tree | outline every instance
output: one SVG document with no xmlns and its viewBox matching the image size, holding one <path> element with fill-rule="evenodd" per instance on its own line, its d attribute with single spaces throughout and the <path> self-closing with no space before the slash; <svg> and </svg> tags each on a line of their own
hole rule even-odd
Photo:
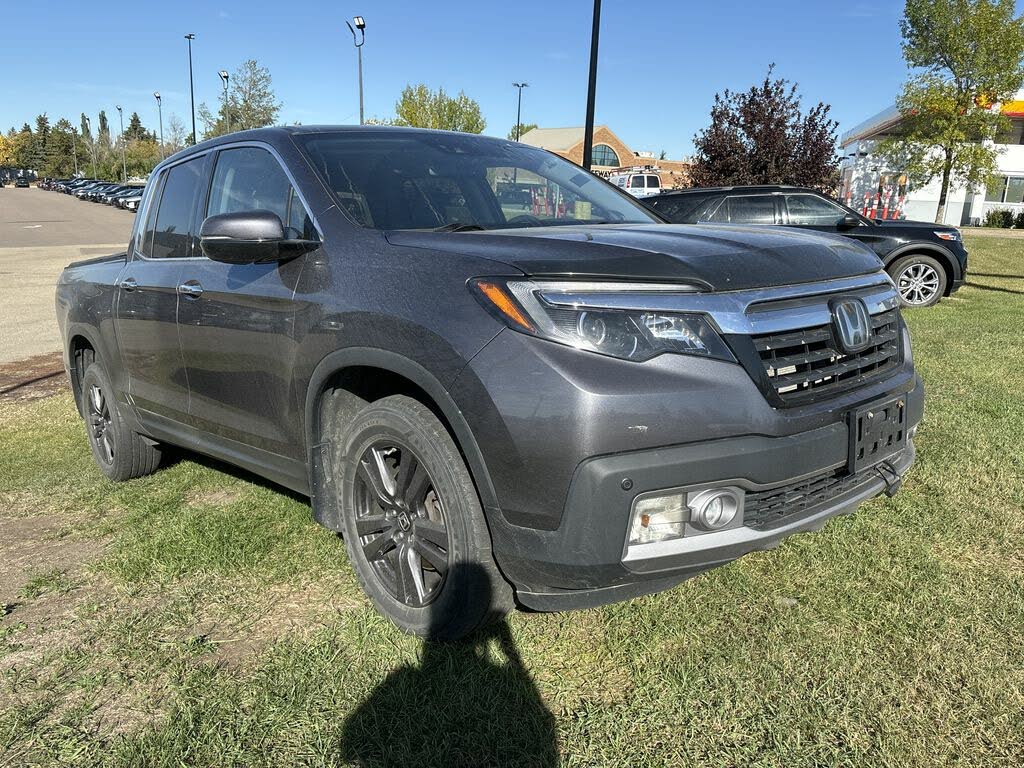
<svg viewBox="0 0 1024 768">
<path fill-rule="evenodd" d="M 176 152 L 184 148 L 190 135 L 184 123 L 176 114 L 172 114 L 169 119 L 167 125 L 167 130 L 165 134 L 165 152 L 169 154 Z"/>
<path fill-rule="evenodd" d="M 45 161 L 48 141 L 49 141 L 51 131 L 48 115 L 44 113 L 37 116 L 36 121 L 36 128 L 33 136 L 32 147 L 28 165 L 32 168 L 37 170 L 43 168 Z"/>
<path fill-rule="evenodd" d="M 75 170 L 75 138 L 71 123 L 66 119 L 62 118 L 51 128 L 42 169 L 43 176 L 58 177 L 70 176 Z M 84 158 L 79 155 L 79 163 Z"/>
<path fill-rule="evenodd" d="M 222 103 L 215 116 L 204 102 L 199 106 L 198 114 L 204 125 L 203 138 L 210 138 L 231 132 L 262 127 L 274 124 L 277 120 L 282 104 L 277 101 L 272 86 L 272 80 L 269 69 L 259 66 L 256 60 L 247 60 L 241 64 L 229 78 L 229 88 L 226 100 L 222 98 Z"/>
<path fill-rule="evenodd" d="M 100 110 L 98 117 L 98 129 L 97 140 L 102 147 L 107 148 L 111 146 L 109 125 L 107 117 L 104 110 Z"/>
<path fill-rule="evenodd" d="M 507 138 L 510 140 L 516 140 L 530 131 L 538 127 L 538 125 L 534 123 L 529 123 L 525 124 L 519 124 L 518 126 L 514 125 L 509 132 Z M 518 128 L 518 134 L 517 131 L 517 126 Z"/>
<path fill-rule="evenodd" d="M 442 88 L 432 93 L 424 83 L 415 86 L 407 85 L 395 106 L 396 115 L 394 125 L 412 126 L 480 134 L 487 125 L 481 114 L 479 104 L 460 91 L 457 97 L 449 97 Z"/>
<path fill-rule="evenodd" d="M 805 113 L 801 109 L 801 100 L 795 85 L 784 79 L 773 79 L 774 63 L 762 83 L 743 93 L 727 91 L 716 95 L 711 111 L 711 124 L 693 138 L 696 150 L 690 173 L 694 186 L 718 186 L 764 184 L 793 184 L 830 191 L 835 188 L 838 178 L 838 158 L 836 152 L 837 122 L 829 118 L 830 106 L 820 102 Z"/>
<path fill-rule="evenodd" d="M 908 79 L 897 102 L 901 117 L 899 132 L 879 144 L 878 152 L 888 166 L 906 173 L 912 186 L 922 186 L 940 178 L 940 190 L 935 222 L 943 222 L 949 193 L 953 188 L 982 186 L 997 168 L 998 150 L 991 144 L 1010 124 L 993 105 L 1010 100 L 1024 83 L 1024 17 L 1016 17 L 1014 0 L 907 0 L 901 25 L 903 56 L 912 69 L 921 70 Z"/>
<path fill-rule="evenodd" d="M 125 139 L 129 141 L 134 140 L 149 140 L 153 138 L 145 129 L 137 112 L 133 112 L 130 117 L 128 125 L 124 133 Z"/>
</svg>

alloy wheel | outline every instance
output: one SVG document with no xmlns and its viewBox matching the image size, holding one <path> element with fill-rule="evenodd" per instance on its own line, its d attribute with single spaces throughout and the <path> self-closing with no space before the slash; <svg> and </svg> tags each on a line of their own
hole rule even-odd
<svg viewBox="0 0 1024 768">
<path fill-rule="evenodd" d="M 439 595 L 450 567 L 451 553 L 444 505 L 424 465 L 411 449 L 394 440 L 376 441 L 366 449 L 360 458 L 356 474 L 356 511 L 355 524 L 362 552 L 381 584 L 396 599 L 409 607 L 424 607 Z"/>
<path fill-rule="evenodd" d="M 896 279 L 897 288 L 901 297 L 906 304 L 918 306 L 928 304 L 935 298 L 940 286 L 940 277 L 934 267 L 925 263 L 912 263 L 900 272 Z"/>
<path fill-rule="evenodd" d="M 88 402 L 88 410 L 90 430 L 90 436 L 97 447 L 103 459 L 109 465 L 114 463 L 114 443 L 109 405 L 103 392 L 100 387 L 94 385 L 90 387 Z"/>
</svg>

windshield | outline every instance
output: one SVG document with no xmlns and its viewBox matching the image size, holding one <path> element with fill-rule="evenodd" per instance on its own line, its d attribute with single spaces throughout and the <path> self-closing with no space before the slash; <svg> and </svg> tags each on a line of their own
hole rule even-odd
<svg viewBox="0 0 1024 768">
<path fill-rule="evenodd" d="M 580 167 L 547 152 L 514 142 L 460 134 L 375 130 L 300 135 L 294 136 L 341 205 L 360 225 L 378 229 L 484 229 L 606 223 L 650 223 L 659 221 L 651 213 Z"/>
</svg>

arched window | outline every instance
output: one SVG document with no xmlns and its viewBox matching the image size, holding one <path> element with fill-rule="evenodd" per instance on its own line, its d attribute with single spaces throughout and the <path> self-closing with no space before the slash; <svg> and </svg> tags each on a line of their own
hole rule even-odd
<svg viewBox="0 0 1024 768">
<path fill-rule="evenodd" d="M 592 152 L 592 165 L 596 166 L 611 167 L 620 167 L 620 162 L 618 156 L 612 148 L 604 144 L 598 144 L 593 147 Z"/>
</svg>

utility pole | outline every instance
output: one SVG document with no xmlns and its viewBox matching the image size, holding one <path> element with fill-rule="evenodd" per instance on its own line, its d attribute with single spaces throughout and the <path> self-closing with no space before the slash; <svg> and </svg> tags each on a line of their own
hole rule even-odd
<svg viewBox="0 0 1024 768">
<path fill-rule="evenodd" d="M 158 106 L 159 123 L 160 133 L 160 155 L 162 161 L 165 157 L 164 152 L 164 142 L 162 118 L 162 100 L 159 92 L 155 92 L 153 94 Z"/>
<path fill-rule="evenodd" d="M 515 139 L 518 143 L 520 139 L 521 129 L 521 111 L 522 89 L 529 86 L 529 84 L 524 82 L 522 83 L 513 83 L 513 86 L 517 88 L 518 92 L 517 115 L 515 131 Z"/>
<path fill-rule="evenodd" d="M 589 77 L 583 155 L 583 167 L 590 171 L 592 163 L 592 158 L 596 85 L 600 23 L 601 0 L 594 1 Z"/>
<path fill-rule="evenodd" d="M 195 38 L 195 34 L 191 33 L 184 36 L 188 43 L 189 67 L 192 124 L 192 145 L 196 145 L 196 129 L 195 114 L 194 91 L 193 71 L 192 60 L 192 42 Z"/>
<path fill-rule="evenodd" d="M 127 182 L 126 160 L 125 151 L 125 140 L 123 122 L 123 113 L 121 105 L 116 105 L 116 108 L 119 114 L 120 126 L 120 139 L 122 159 L 123 169 L 123 183 Z"/>
<path fill-rule="evenodd" d="M 357 48 L 358 60 L 359 111 L 360 121 L 360 125 L 364 125 L 364 111 L 363 78 L 361 49 L 365 41 L 365 22 L 362 16 L 355 16 L 353 20 L 355 27 L 350 22 L 346 21 L 346 24 L 352 33 L 354 46 Z M 356 29 L 360 30 L 360 37 L 357 43 Z"/>
</svg>

